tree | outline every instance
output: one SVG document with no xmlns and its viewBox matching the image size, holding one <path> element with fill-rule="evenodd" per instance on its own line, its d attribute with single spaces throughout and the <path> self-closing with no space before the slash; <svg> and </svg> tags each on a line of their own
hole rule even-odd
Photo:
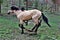
<svg viewBox="0 0 60 40">
<path fill-rule="evenodd" d="M 53 3 L 56 3 L 56 0 L 52 0 Z"/>
<path fill-rule="evenodd" d="M 56 4 L 57 0 L 52 0 L 52 1 L 55 5 L 55 11 L 59 10 L 58 9 L 57 2 Z"/>
<path fill-rule="evenodd" d="M 24 0 L 26 1 L 26 10 L 28 10 L 28 0 Z"/>
<path fill-rule="evenodd" d="M 0 0 L 0 14 L 1 12 L 1 5 L 3 2 L 3 0 Z"/>
<path fill-rule="evenodd" d="M 38 0 L 35 0 L 35 7 L 37 10 L 38 6 Z"/>
<path fill-rule="evenodd" d="M 19 8 L 21 8 L 21 0 L 19 0 Z"/>
<path fill-rule="evenodd" d="M 55 11 L 59 12 L 57 11 L 59 11 L 60 1 L 60 0 L 52 0 L 52 1 L 55 5 Z"/>
</svg>

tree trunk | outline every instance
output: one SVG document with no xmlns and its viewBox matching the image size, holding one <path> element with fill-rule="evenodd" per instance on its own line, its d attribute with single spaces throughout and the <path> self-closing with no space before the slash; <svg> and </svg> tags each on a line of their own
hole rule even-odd
<svg viewBox="0 0 60 40">
<path fill-rule="evenodd" d="M 21 8 L 21 0 L 19 0 L 19 8 Z"/>
<path fill-rule="evenodd" d="M 2 16 L 1 11 L 1 3 L 0 6 L 0 16 Z"/>
<path fill-rule="evenodd" d="M 1 3 L 0 5 L 0 15 L 1 13 Z"/>
<path fill-rule="evenodd" d="M 26 0 L 26 10 L 28 10 L 28 0 Z"/>
<path fill-rule="evenodd" d="M 1 3 L 0 5 L 0 15 L 1 13 Z"/>
</svg>

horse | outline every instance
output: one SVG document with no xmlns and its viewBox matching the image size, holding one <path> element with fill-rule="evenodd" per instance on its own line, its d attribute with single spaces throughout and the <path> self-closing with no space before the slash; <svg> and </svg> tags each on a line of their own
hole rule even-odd
<svg viewBox="0 0 60 40">
<path fill-rule="evenodd" d="M 24 29 L 30 32 L 35 32 L 36 34 L 39 27 L 40 25 L 41 27 L 41 23 L 43 19 L 45 23 L 50 27 L 52 26 L 48 23 L 48 18 L 43 14 L 44 13 L 39 10 L 35 9 L 29 10 L 24 10 L 23 13 L 21 9 L 20 11 L 19 8 L 15 6 L 11 6 L 11 8 L 8 12 L 8 14 L 15 14 L 16 15 L 18 20 L 19 20 L 19 27 L 20 27 L 22 31 L 21 34 L 24 34 Z M 23 24 L 24 24 L 24 21 L 28 21 L 31 20 L 34 22 L 34 27 L 30 30 L 26 29 Z"/>
</svg>

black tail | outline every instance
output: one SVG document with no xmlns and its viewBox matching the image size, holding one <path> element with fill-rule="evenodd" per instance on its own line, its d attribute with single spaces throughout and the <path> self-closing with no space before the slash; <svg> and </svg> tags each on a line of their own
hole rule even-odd
<svg viewBox="0 0 60 40">
<path fill-rule="evenodd" d="M 52 26 L 48 23 L 48 19 L 42 12 L 42 17 L 45 23 L 50 27 Z"/>
</svg>

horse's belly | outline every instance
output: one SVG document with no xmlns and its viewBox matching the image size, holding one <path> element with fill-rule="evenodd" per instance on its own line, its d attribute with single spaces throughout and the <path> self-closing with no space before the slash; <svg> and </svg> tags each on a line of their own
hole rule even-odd
<svg viewBox="0 0 60 40">
<path fill-rule="evenodd" d="M 30 15 L 29 16 L 25 16 L 24 15 L 23 20 L 29 20 L 33 17 Z"/>
</svg>

